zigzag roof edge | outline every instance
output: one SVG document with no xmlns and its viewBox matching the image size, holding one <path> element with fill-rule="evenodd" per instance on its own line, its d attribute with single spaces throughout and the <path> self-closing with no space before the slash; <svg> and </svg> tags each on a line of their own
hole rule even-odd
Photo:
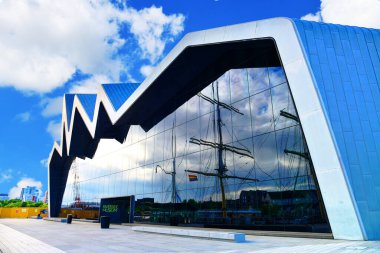
<svg viewBox="0 0 380 253">
<path fill-rule="evenodd" d="M 113 126 L 117 120 L 116 113 L 117 112 L 103 88 L 103 85 L 99 85 L 97 93 L 84 94 L 80 93 L 70 94 L 65 94 L 64 96 L 62 108 L 61 127 L 61 131 L 60 142 L 55 142 L 49 156 L 49 164 L 55 150 L 62 158 L 63 150 L 63 146 L 66 142 L 66 147 L 67 153 L 69 156 L 71 145 L 72 137 L 73 127 L 75 123 L 76 110 L 83 121 L 86 127 L 92 138 L 94 138 L 96 129 L 100 104 L 102 103 L 106 111 L 108 116 L 111 120 Z M 94 104 L 93 115 L 92 120 L 86 110 L 79 96 L 81 95 L 93 95 L 97 97 Z M 72 105 L 67 108 L 67 103 L 72 101 L 66 101 L 67 95 L 73 95 Z M 68 108 L 71 109 L 69 113 L 67 110 Z M 70 118 L 67 118 L 69 114 Z M 62 139 L 65 138 L 65 141 Z"/>
</svg>

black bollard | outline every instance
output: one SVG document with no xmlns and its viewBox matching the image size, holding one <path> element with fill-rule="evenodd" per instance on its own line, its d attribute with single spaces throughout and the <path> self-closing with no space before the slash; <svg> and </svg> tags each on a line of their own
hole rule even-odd
<svg viewBox="0 0 380 253">
<path fill-rule="evenodd" d="M 72 222 L 72 214 L 68 214 L 67 217 L 67 224 L 71 224 Z"/>
<path fill-rule="evenodd" d="M 110 217 L 108 216 L 101 216 L 100 218 L 101 228 L 104 229 L 108 229 L 110 225 Z"/>
</svg>

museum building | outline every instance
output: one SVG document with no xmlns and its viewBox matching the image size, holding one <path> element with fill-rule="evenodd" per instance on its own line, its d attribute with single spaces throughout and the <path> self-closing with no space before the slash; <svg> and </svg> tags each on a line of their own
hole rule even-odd
<svg viewBox="0 0 380 253">
<path fill-rule="evenodd" d="M 63 103 L 61 141 L 54 144 L 49 160 L 49 215 L 57 218 L 62 207 L 85 207 L 100 208 L 100 214 L 111 216 L 115 222 L 129 222 L 234 229 L 331 233 L 335 239 L 380 240 L 380 30 L 336 25 L 283 18 L 275 18 L 190 33 L 185 36 L 142 83 L 100 84 L 97 94 L 65 94 Z M 119 148 L 100 153 L 106 138 L 120 142 Z"/>
</svg>

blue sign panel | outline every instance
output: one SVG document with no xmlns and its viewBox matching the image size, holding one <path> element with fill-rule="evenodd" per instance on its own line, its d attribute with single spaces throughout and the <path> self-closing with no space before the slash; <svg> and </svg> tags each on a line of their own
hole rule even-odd
<svg viewBox="0 0 380 253">
<path fill-rule="evenodd" d="M 100 216 L 109 216 L 110 218 L 110 222 L 113 223 L 128 223 L 133 222 L 134 200 L 134 196 L 124 196 L 126 197 L 108 198 L 101 199 L 100 210 Z"/>
</svg>

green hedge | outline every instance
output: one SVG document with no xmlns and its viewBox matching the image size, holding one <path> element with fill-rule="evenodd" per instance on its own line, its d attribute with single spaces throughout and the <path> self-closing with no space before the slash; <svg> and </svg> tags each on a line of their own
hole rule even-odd
<svg viewBox="0 0 380 253">
<path fill-rule="evenodd" d="M 46 208 L 49 206 L 45 203 L 41 202 L 36 202 L 28 201 L 24 202 L 18 199 L 12 199 L 10 200 L 1 200 L 0 203 L 0 207 L 41 207 Z"/>
</svg>

